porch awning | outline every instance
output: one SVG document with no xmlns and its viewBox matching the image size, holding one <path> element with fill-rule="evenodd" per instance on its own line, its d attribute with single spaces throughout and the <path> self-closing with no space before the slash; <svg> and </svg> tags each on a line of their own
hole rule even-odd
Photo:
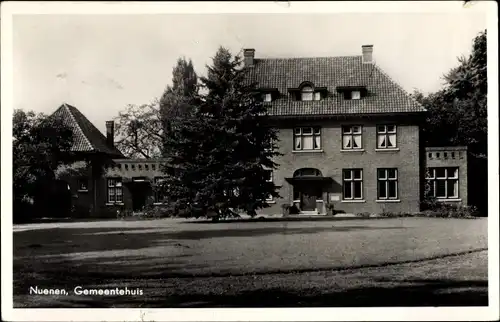
<svg viewBox="0 0 500 322">
<path fill-rule="evenodd" d="M 122 177 L 123 184 L 124 183 L 151 183 L 151 179 L 147 177 Z"/>
<path fill-rule="evenodd" d="M 304 176 L 302 177 L 293 177 L 285 178 L 285 180 L 291 184 L 301 183 L 305 182 L 309 182 L 326 183 L 331 182 L 334 180 L 330 177 L 316 176 Z"/>
</svg>

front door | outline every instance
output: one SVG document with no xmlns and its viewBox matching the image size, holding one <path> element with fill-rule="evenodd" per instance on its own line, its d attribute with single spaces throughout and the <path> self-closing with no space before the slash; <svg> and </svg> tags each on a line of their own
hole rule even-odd
<svg viewBox="0 0 500 322">
<path fill-rule="evenodd" d="M 147 198 L 149 194 L 150 190 L 150 188 L 149 183 L 145 182 L 133 182 L 131 185 L 132 205 L 133 211 L 140 211 L 145 207 Z"/>
<path fill-rule="evenodd" d="M 303 192 L 302 194 L 301 207 L 302 211 L 315 211 L 316 209 L 316 196 L 306 193 L 308 192 Z"/>
<path fill-rule="evenodd" d="M 316 206 L 316 200 L 321 197 L 318 194 L 320 189 L 312 183 L 311 183 L 306 186 L 303 186 L 301 190 L 302 190 L 301 197 L 301 210 L 304 211 L 315 211 L 317 207 Z"/>
</svg>

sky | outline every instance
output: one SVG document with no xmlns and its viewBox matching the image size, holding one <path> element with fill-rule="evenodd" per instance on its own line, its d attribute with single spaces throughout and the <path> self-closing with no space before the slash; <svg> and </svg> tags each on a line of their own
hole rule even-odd
<svg viewBox="0 0 500 322">
<path fill-rule="evenodd" d="M 254 48 L 256 58 L 277 57 L 311 57 L 361 55 L 361 45 L 372 44 L 375 62 L 405 89 L 411 93 L 414 89 L 430 92 L 438 90 L 443 84 L 442 75 L 458 64 L 457 57 L 470 54 L 473 38 L 488 26 L 484 13 L 464 9 L 447 13 L 389 13 L 267 14 L 148 14 L 126 15 L 15 15 L 12 20 L 13 90 L 13 107 L 37 112 L 52 113 L 64 102 L 75 106 L 104 133 L 106 120 L 114 119 L 128 104 L 146 104 L 159 97 L 172 78 L 172 69 L 180 56 L 192 59 L 197 73 L 203 75 L 218 47 L 222 45 L 236 54 L 244 48 Z"/>
</svg>

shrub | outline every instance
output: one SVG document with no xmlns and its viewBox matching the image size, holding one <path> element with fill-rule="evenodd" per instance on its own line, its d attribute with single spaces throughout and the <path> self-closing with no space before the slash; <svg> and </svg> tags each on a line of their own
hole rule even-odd
<svg viewBox="0 0 500 322">
<path fill-rule="evenodd" d="M 145 207 L 144 210 L 142 217 L 146 219 L 148 218 L 152 219 L 168 217 L 169 216 L 168 207 L 163 205 L 152 205 L 152 204 Z"/>
<path fill-rule="evenodd" d="M 281 207 L 283 215 L 288 215 L 290 214 L 290 210 L 291 206 L 288 204 L 282 204 Z"/>
<path fill-rule="evenodd" d="M 436 202 L 436 203 L 432 204 L 428 204 L 429 207 L 423 212 L 426 217 L 445 218 L 476 218 L 479 214 L 477 208 L 473 206 L 467 206 Z"/>
<path fill-rule="evenodd" d="M 289 213 L 292 214 L 299 214 L 300 212 L 299 208 L 295 205 L 292 205 L 289 209 Z"/>
<path fill-rule="evenodd" d="M 333 203 L 327 203 L 326 206 L 326 210 L 328 215 L 334 215 L 336 214 L 335 209 L 335 207 Z"/>
<path fill-rule="evenodd" d="M 355 217 L 356 216 L 357 217 L 364 218 L 368 218 L 372 215 L 368 212 L 362 212 L 360 213 L 356 213 Z"/>
</svg>

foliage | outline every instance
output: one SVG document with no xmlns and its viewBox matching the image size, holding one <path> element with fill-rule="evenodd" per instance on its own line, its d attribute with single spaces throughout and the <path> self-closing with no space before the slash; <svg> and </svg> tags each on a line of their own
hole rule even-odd
<svg viewBox="0 0 500 322">
<path fill-rule="evenodd" d="M 451 218 L 477 218 L 479 214 L 477 209 L 475 206 L 471 206 L 457 205 L 440 202 L 436 202 L 434 205 L 430 205 L 429 208 L 424 211 L 423 214 L 428 217 Z"/>
<path fill-rule="evenodd" d="M 89 176 L 89 171 L 90 163 L 86 161 L 78 161 L 70 163 L 64 164 L 59 165 L 55 170 L 55 177 L 58 179 L 70 178 L 74 177 Z"/>
<path fill-rule="evenodd" d="M 290 214 L 290 208 L 291 208 L 290 204 L 284 203 L 286 204 L 282 204 L 281 207 L 283 215 L 285 215 L 285 216 Z"/>
<path fill-rule="evenodd" d="M 204 94 L 199 94 L 188 103 L 193 112 L 176 119 L 176 125 L 165 139 L 165 150 L 169 151 L 167 165 L 164 170 L 166 174 L 164 188 L 167 195 L 176 202 L 178 210 L 184 210 L 190 217 L 195 209 L 216 218 L 235 215 L 240 209 L 252 216 L 256 215 L 256 210 L 268 206 L 265 201 L 268 196 L 279 197 L 274 183 L 266 181 L 267 169 L 274 169 L 277 165 L 271 160 L 274 156 L 279 155 L 273 142 L 277 141 L 276 131 L 265 124 L 266 110 L 254 84 L 246 84 L 246 68 L 240 68 L 241 62 L 240 57 L 232 57 L 228 49 L 220 48 L 213 59 L 212 65 L 208 67 L 208 76 L 200 79 Z"/>
<path fill-rule="evenodd" d="M 362 218 L 367 218 L 371 217 L 371 214 L 368 212 L 363 212 L 359 213 L 355 213 L 357 214 L 354 216 Z"/>
<path fill-rule="evenodd" d="M 26 213 L 16 211 L 23 209 L 25 210 L 29 208 L 26 204 L 32 204 L 39 189 L 42 184 L 55 179 L 55 171 L 62 164 L 70 162 L 70 155 L 69 151 L 73 143 L 72 130 L 64 124 L 61 119 L 54 117 L 48 117 L 43 114 L 37 114 L 32 111 L 27 112 L 20 110 L 15 110 L 13 117 L 13 181 L 14 215 L 14 220 L 23 220 L 18 216 L 25 216 Z"/>
<path fill-rule="evenodd" d="M 289 214 L 299 214 L 300 212 L 299 208 L 294 204 L 293 206 L 292 204 L 289 210 Z"/>
<path fill-rule="evenodd" d="M 468 146 L 475 157 L 486 158 L 487 136 L 487 98 L 486 31 L 474 38 L 472 54 L 468 58 L 460 57 L 458 66 L 454 68 L 444 75 L 445 87 L 441 90 L 426 96 L 416 90 L 414 97 L 429 111 L 424 132 L 427 145 L 463 145 Z"/>
<path fill-rule="evenodd" d="M 116 126 L 115 132 L 117 139 L 115 143 L 117 148 L 126 156 L 132 158 L 155 158 L 167 154 L 163 151 L 164 139 L 173 125 L 177 117 L 182 117 L 189 109 L 189 104 L 185 104 L 197 93 L 197 77 L 191 61 L 180 58 L 173 70 L 172 86 L 168 86 L 159 100 L 155 100 L 148 104 L 138 105 L 128 105 L 119 115 L 115 120 Z"/>
<path fill-rule="evenodd" d="M 178 58 L 177 65 L 173 68 L 172 75 L 172 86 L 167 86 L 159 102 L 162 125 L 162 129 L 166 136 L 176 128 L 176 121 L 190 115 L 193 111 L 193 104 L 196 100 L 196 96 L 198 92 L 198 78 L 191 60 L 188 61 L 184 58 Z M 164 149 L 168 148 L 165 144 L 165 140 L 162 141 L 163 155 L 167 155 L 170 153 Z"/>
<path fill-rule="evenodd" d="M 125 156 L 132 158 L 152 158 L 161 156 L 161 145 L 163 141 L 163 134 L 159 102 L 155 101 L 149 104 L 144 104 L 139 106 L 133 105 L 128 105 L 124 111 L 121 111 L 115 121 L 115 134 L 116 138 L 115 145 Z"/>
<path fill-rule="evenodd" d="M 487 34 L 484 30 L 473 40 L 472 52 L 469 57 L 459 57 L 457 66 L 444 75 L 445 86 L 441 90 L 427 95 L 417 91 L 412 96 L 428 110 L 428 115 L 423 128 L 423 135 L 426 146 L 437 146 L 458 145 L 467 146 L 470 157 L 469 161 L 470 185 L 476 188 L 469 190 L 469 201 L 485 210 L 487 206 L 487 92 Z"/>
</svg>

